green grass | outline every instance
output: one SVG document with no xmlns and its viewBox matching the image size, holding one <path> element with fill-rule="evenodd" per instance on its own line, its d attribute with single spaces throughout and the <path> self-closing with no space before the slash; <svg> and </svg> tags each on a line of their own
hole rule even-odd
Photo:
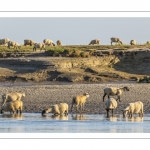
<svg viewBox="0 0 150 150">
<path fill-rule="evenodd" d="M 74 45 L 58 46 L 46 46 L 46 50 L 49 51 L 54 51 L 60 53 L 66 51 L 83 51 L 100 50 L 106 50 L 110 49 L 119 50 L 127 50 L 131 48 L 140 48 L 138 49 L 145 48 L 150 48 L 150 45 L 146 44 L 129 45 L 125 44 L 121 45 L 115 44 L 117 45 L 111 45 L 113 46 L 109 45 Z M 27 46 L 21 45 L 21 48 L 16 50 L 12 46 L 9 50 L 6 46 L 0 46 L 0 52 L 14 52 L 12 51 L 21 52 L 33 52 L 33 46 Z"/>
</svg>

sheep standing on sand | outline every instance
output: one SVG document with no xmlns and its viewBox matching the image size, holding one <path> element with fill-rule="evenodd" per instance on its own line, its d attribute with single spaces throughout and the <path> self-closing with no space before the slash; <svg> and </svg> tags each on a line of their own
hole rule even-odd
<svg viewBox="0 0 150 150">
<path fill-rule="evenodd" d="M 89 45 L 93 45 L 96 44 L 100 45 L 100 40 L 98 39 L 94 39 L 96 40 L 91 40 L 91 43 L 90 41 Z"/>
<path fill-rule="evenodd" d="M 2 106 L 4 106 L 6 102 L 10 102 L 18 100 L 21 100 L 22 97 L 25 97 L 25 93 L 23 92 L 17 93 L 19 92 L 13 92 L 15 93 L 11 93 L 3 94 L 2 97 L 3 103 L 2 101 Z"/>
<path fill-rule="evenodd" d="M 128 103 L 123 111 L 123 116 L 124 118 L 127 113 L 129 114 L 129 117 L 132 117 L 132 114 L 138 114 L 139 112 L 139 116 L 142 116 L 142 118 L 144 113 L 143 112 L 143 103 L 140 101 L 132 103 Z"/>
<path fill-rule="evenodd" d="M 32 46 L 35 42 L 34 41 L 29 39 L 25 39 L 24 42 L 25 47 L 27 45 L 28 45 Z"/>
<path fill-rule="evenodd" d="M 76 105 L 76 111 L 78 111 L 78 106 L 80 106 L 80 111 L 83 111 L 84 109 L 84 105 L 86 101 L 86 100 L 89 96 L 89 94 L 87 93 L 83 93 L 85 94 L 73 97 L 72 102 L 71 111 L 72 113 L 73 105 Z"/>
<path fill-rule="evenodd" d="M 111 46 L 113 42 L 114 43 L 117 43 L 120 44 L 118 43 L 122 44 L 122 41 L 118 38 L 112 37 L 111 40 Z"/>
<path fill-rule="evenodd" d="M 51 46 L 55 46 L 55 44 L 52 40 L 48 39 L 44 39 L 43 42 L 45 45 Z"/>
<path fill-rule="evenodd" d="M 113 111 L 117 106 L 117 102 L 114 98 L 110 98 L 106 101 L 105 106 L 106 104 L 107 117 L 109 117 L 109 111 L 112 110 L 112 117 L 113 115 Z"/>
<path fill-rule="evenodd" d="M 136 41 L 135 40 L 131 40 L 130 43 L 132 45 L 136 45 Z"/>
<path fill-rule="evenodd" d="M 111 97 L 109 96 L 113 96 L 117 95 L 118 99 L 117 97 L 116 102 L 119 98 L 119 100 L 121 103 L 120 96 L 123 92 L 124 91 L 129 91 L 129 88 L 127 87 L 119 88 L 113 87 L 109 87 L 104 89 L 103 101 L 104 103 L 104 99 L 106 95 L 108 95 L 108 99 Z"/>
<path fill-rule="evenodd" d="M 68 104 L 64 103 L 59 103 L 61 104 L 56 104 L 47 109 L 43 110 L 42 112 L 42 116 L 47 113 L 53 113 L 55 115 L 64 115 L 62 114 L 68 115 Z"/>
<path fill-rule="evenodd" d="M 45 50 L 47 50 L 45 48 L 45 44 L 43 43 L 35 43 L 33 49 L 33 51 L 36 51 L 37 47 L 38 49 L 39 47 L 41 52 L 42 48 Z"/>
<path fill-rule="evenodd" d="M 58 46 L 62 46 L 62 42 L 60 40 L 56 40 L 58 41 L 56 42 Z"/>
<path fill-rule="evenodd" d="M 3 114 L 3 112 L 13 112 L 14 115 L 15 112 L 15 110 L 18 115 L 19 110 L 21 115 L 23 107 L 23 102 L 20 100 L 15 100 L 17 101 L 8 102 L 4 105 L 6 106 L 3 106 L 1 110 L 1 114 Z"/>
</svg>

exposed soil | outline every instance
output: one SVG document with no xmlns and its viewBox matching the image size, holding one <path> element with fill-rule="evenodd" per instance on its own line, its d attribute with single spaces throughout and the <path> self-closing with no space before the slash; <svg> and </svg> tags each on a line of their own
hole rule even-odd
<svg viewBox="0 0 150 150">
<path fill-rule="evenodd" d="M 49 54 L 44 52 L 28 53 L 1 53 L 0 64 L 0 82 L 42 82 L 46 81 L 61 82 L 59 81 L 68 82 L 74 82 L 81 83 L 85 82 L 96 83 L 100 83 L 114 81 L 112 82 L 125 81 L 138 81 L 139 78 L 150 75 L 150 49 L 141 49 L 117 50 L 113 50 L 100 50 L 94 51 L 94 53 L 87 58 L 67 57 L 62 57 L 60 54 L 59 57 L 55 57 L 49 56 Z"/>
</svg>

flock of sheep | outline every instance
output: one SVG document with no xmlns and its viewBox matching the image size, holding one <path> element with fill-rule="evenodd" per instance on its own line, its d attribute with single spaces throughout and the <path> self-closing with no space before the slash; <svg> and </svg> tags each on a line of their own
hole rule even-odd
<svg viewBox="0 0 150 150">
<path fill-rule="evenodd" d="M 13 93 L 10 93 L 4 94 L 2 96 L 3 103 L 2 101 L 1 115 L 2 114 L 5 112 L 9 112 L 14 114 L 15 112 L 18 114 L 20 110 L 20 114 L 22 113 L 23 105 L 21 98 L 26 96 L 24 92 L 20 93 L 16 92 Z M 108 96 L 108 99 L 105 104 L 106 107 L 107 117 L 109 117 L 109 111 L 111 110 L 113 116 L 113 110 L 117 108 L 117 100 L 121 101 L 120 100 L 120 97 L 123 92 L 125 91 L 129 91 L 129 88 L 127 87 L 119 88 L 113 87 L 109 87 L 104 89 L 103 101 L 103 103 L 106 95 Z M 132 114 L 138 114 L 143 117 L 143 103 L 140 101 L 132 103 L 128 103 L 125 107 L 123 111 L 123 117 L 127 116 L 125 115 L 128 114 L 130 118 L 131 116 L 132 118 Z M 59 103 L 61 104 L 56 104 L 51 106 L 51 107 L 44 109 L 41 114 L 42 114 L 42 116 L 48 113 L 52 113 L 54 115 L 68 115 L 68 112 L 69 108 L 67 103 Z M 75 105 L 76 107 L 76 114 L 79 110 L 80 114 L 84 109 L 84 106 L 86 102 L 86 100 L 89 96 L 89 94 L 87 93 L 82 94 L 84 95 L 78 95 L 74 97 L 73 96 L 71 107 L 71 114 L 74 106 Z M 116 94 L 117 98 L 118 99 L 110 98 L 110 96 L 115 96 Z M 80 111 L 79 109 L 78 107 L 80 107 Z"/>
<path fill-rule="evenodd" d="M 25 47 L 27 45 L 28 45 L 32 46 L 33 44 L 33 51 L 36 51 L 37 48 L 40 48 L 41 51 L 42 48 L 46 50 L 45 47 L 46 45 L 51 46 L 56 46 L 57 43 L 58 46 L 62 46 L 62 44 L 61 40 L 57 40 L 56 43 L 56 45 L 52 40 L 48 39 L 44 39 L 42 43 L 37 43 L 32 40 L 28 39 L 25 39 L 24 42 Z M 18 43 L 14 41 L 11 41 L 7 38 L 3 38 L 5 39 L 0 39 L 0 45 L 7 45 L 10 50 L 11 45 L 12 46 L 15 48 L 20 48 L 21 46 L 20 47 Z M 113 37 L 111 39 L 111 46 L 113 43 L 122 44 L 123 44 L 121 40 L 119 38 Z M 93 39 L 95 40 L 90 40 L 92 41 L 88 44 L 91 45 L 100 45 L 100 40 L 98 39 Z M 132 45 L 136 45 L 136 41 L 135 40 L 131 40 L 130 43 Z M 147 41 L 147 44 L 150 44 L 150 41 Z"/>
</svg>

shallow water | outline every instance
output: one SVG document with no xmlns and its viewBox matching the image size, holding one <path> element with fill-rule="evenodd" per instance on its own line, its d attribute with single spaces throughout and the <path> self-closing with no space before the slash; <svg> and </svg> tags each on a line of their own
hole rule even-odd
<svg viewBox="0 0 150 150">
<path fill-rule="evenodd" d="M 150 133 L 150 114 L 148 114 L 143 117 L 138 117 L 136 114 L 134 117 L 130 118 L 126 117 L 127 118 L 123 118 L 122 115 L 116 115 L 113 117 L 108 118 L 107 119 L 105 115 L 82 115 L 78 114 L 78 115 L 75 114 L 67 116 L 54 116 L 50 114 L 48 114 L 44 117 L 42 117 L 40 113 L 24 113 L 21 115 L 16 115 L 18 114 L 13 115 L 7 114 L 0 115 L 0 133 Z"/>
</svg>

